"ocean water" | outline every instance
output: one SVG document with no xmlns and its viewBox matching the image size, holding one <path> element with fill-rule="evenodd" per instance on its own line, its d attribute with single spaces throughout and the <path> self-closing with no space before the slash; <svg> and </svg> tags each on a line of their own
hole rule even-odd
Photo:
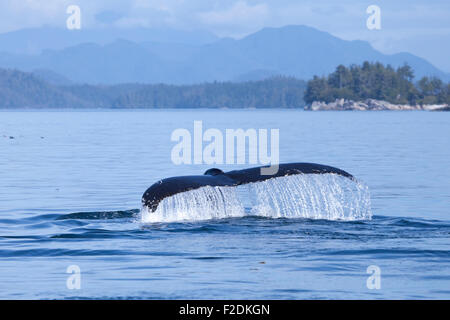
<svg viewBox="0 0 450 320">
<path fill-rule="evenodd" d="M 450 114 L 433 112 L 309 112 L 291 110 L 220 110 L 68 111 L 0 111 L 0 298 L 7 299 L 263 299 L 449 299 L 450 293 Z M 350 172 L 363 184 L 361 188 L 347 187 L 333 177 L 305 177 L 300 181 L 279 181 L 271 185 L 259 185 L 238 194 L 230 193 L 220 211 L 202 206 L 198 211 L 174 210 L 170 219 L 156 218 L 141 210 L 141 196 L 148 187 L 159 179 L 171 176 L 201 174 L 211 166 L 231 171 L 253 165 L 174 165 L 171 160 L 171 133 L 179 127 L 193 131 L 194 120 L 203 120 L 203 129 L 280 129 L 280 162 L 314 162 L 334 166 Z M 75 265 L 80 271 L 80 289 L 67 287 L 68 268 Z M 314 196 L 313 206 L 294 206 L 289 200 L 305 198 L 308 193 Z M 257 205 L 241 204 L 254 195 L 259 195 Z M 283 204 L 272 210 L 275 195 L 282 197 Z M 175 200 L 167 206 L 186 203 L 184 198 Z M 191 195 L 203 206 L 202 195 Z M 372 287 L 374 276 L 381 286 Z M 380 273 L 367 273 L 374 268 Z"/>
</svg>

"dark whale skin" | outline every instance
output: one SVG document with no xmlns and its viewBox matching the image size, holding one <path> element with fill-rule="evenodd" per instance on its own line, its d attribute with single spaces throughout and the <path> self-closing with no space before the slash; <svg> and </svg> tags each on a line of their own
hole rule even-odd
<svg viewBox="0 0 450 320">
<path fill-rule="evenodd" d="M 312 163 L 288 163 L 286 164 L 280 164 L 277 173 L 270 175 L 261 175 L 261 169 L 269 166 L 257 167 L 246 169 L 224 172 L 219 169 L 213 168 L 206 171 L 203 175 L 181 176 L 162 179 L 151 186 L 145 191 L 142 197 L 142 202 L 143 206 L 147 207 L 153 212 L 156 210 L 159 204 L 164 198 L 169 197 L 175 194 L 192 190 L 207 186 L 236 186 L 244 184 L 263 181 L 274 178 L 279 177 L 301 174 L 324 174 L 328 173 L 337 174 L 348 178 L 354 180 L 353 176 L 345 171 L 334 167 Z"/>
</svg>

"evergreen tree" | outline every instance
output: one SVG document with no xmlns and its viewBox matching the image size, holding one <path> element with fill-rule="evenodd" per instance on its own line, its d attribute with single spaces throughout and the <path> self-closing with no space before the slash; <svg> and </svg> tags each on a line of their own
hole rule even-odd
<svg viewBox="0 0 450 320">
<path fill-rule="evenodd" d="M 422 78 L 415 86 L 413 82 L 414 73 L 410 66 L 406 64 L 396 69 L 389 65 L 385 66 L 379 62 L 373 63 L 365 61 L 362 66 L 352 65 L 349 68 L 339 64 L 335 71 L 326 77 L 319 77 L 315 76 L 312 80 L 308 81 L 305 93 L 305 102 L 309 104 L 315 101 L 332 102 L 337 99 L 364 100 L 371 98 L 386 101 L 397 104 L 425 104 L 448 103 L 449 97 L 449 88 L 441 80 L 435 77 L 430 78 L 426 77 Z"/>
</svg>

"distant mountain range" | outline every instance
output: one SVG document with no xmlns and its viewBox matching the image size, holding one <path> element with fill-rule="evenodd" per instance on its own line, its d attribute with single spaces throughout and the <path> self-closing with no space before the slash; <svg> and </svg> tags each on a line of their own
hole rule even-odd
<svg viewBox="0 0 450 320">
<path fill-rule="evenodd" d="M 53 83 L 67 84 L 71 82 L 92 84 L 147 83 L 189 84 L 218 81 L 238 81 L 259 80 L 276 75 L 290 76 L 306 80 L 316 75 L 325 75 L 334 71 L 337 65 L 360 64 L 364 61 L 379 62 L 397 67 L 407 62 L 415 72 L 416 79 L 426 76 L 436 76 L 445 81 L 450 81 L 450 74 L 441 71 L 425 60 L 408 53 L 385 55 L 374 49 L 366 41 L 346 41 L 316 29 L 304 26 L 288 26 L 280 28 L 266 28 L 239 40 L 229 39 L 216 39 L 213 35 L 192 33 L 183 35 L 173 31 L 159 34 L 141 30 L 135 33 L 131 30 L 112 33 L 84 31 L 56 31 L 52 29 L 35 30 L 31 29 L 0 35 L 0 68 L 15 68 L 26 71 L 35 71 L 39 77 Z M 32 39 L 46 39 L 45 32 L 52 34 L 52 39 L 59 39 L 58 46 L 47 41 L 39 42 Z M 38 54 L 26 54 L 25 43 L 30 40 L 30 46 L 36 45 Z M 67 39 L 59 32 L 65 32 Z"/>
<path fill-rule="evenodd" d="M 0 34 L 0 51 L 17 54 L 37 54 L 47 49 L 54 50 L 60 50 L 69 47 L 85 43 L 94 43 L 102 45 L 113 42 L 118 39 L 125 39 L 134 42 L 153 42 L 178 43 L 196 45 L 201 45 L 214 42 L 219 38 L 211 33 L 203 31 L 185 31 L 163 28 L 165 29 L 135 28 L 113 28 L 70 30 L 61 28 L 49 27 L 42 27 L 40 28 L 29 28 Z"/>
</svg>

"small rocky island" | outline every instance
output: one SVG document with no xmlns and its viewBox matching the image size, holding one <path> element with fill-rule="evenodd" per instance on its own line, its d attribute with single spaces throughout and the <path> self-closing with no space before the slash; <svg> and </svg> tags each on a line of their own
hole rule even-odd
<svg viewBox="0 0 450 320">
<path fill-rule="evenodd" d="M 450 83 L 446 83 L 437 77 L 423 77 L 418 81 L 414 81 L 414 71 L 407 65 L 395 68 L 389 65 L 385 66 L 380 63 L 371 63 L 366 61 L 361 66 L 355 65 L 347 67 L 342 65 L 338 66 L 335 71 L 327 76 L 316 76 L 308 82 L 304 97 L 306 105 L 304 110 L 334 110 L 338 111 L 345 110 L 416 110 L 439 111 L 448 111 L 450 103 Z"/>
<path fill-rule="evenodd" d="M 386 101 L 373 99 L 368 99 L 361 101 L 357 101 L 349 100 L 341 98 L 336 100 L 332 102 L 315 101 L 310 104 L 306 105 L 304 109 L 312 111 L 349 111 L 353 110 L 366 111 L 381 111 L 392 110 L 396 111 L 409 110 L 444 111 L 450 111 L 450 108 L 448 104 L 433 104 L 421 105 L 399 104 L 394 104 Z"/>
</svg>

